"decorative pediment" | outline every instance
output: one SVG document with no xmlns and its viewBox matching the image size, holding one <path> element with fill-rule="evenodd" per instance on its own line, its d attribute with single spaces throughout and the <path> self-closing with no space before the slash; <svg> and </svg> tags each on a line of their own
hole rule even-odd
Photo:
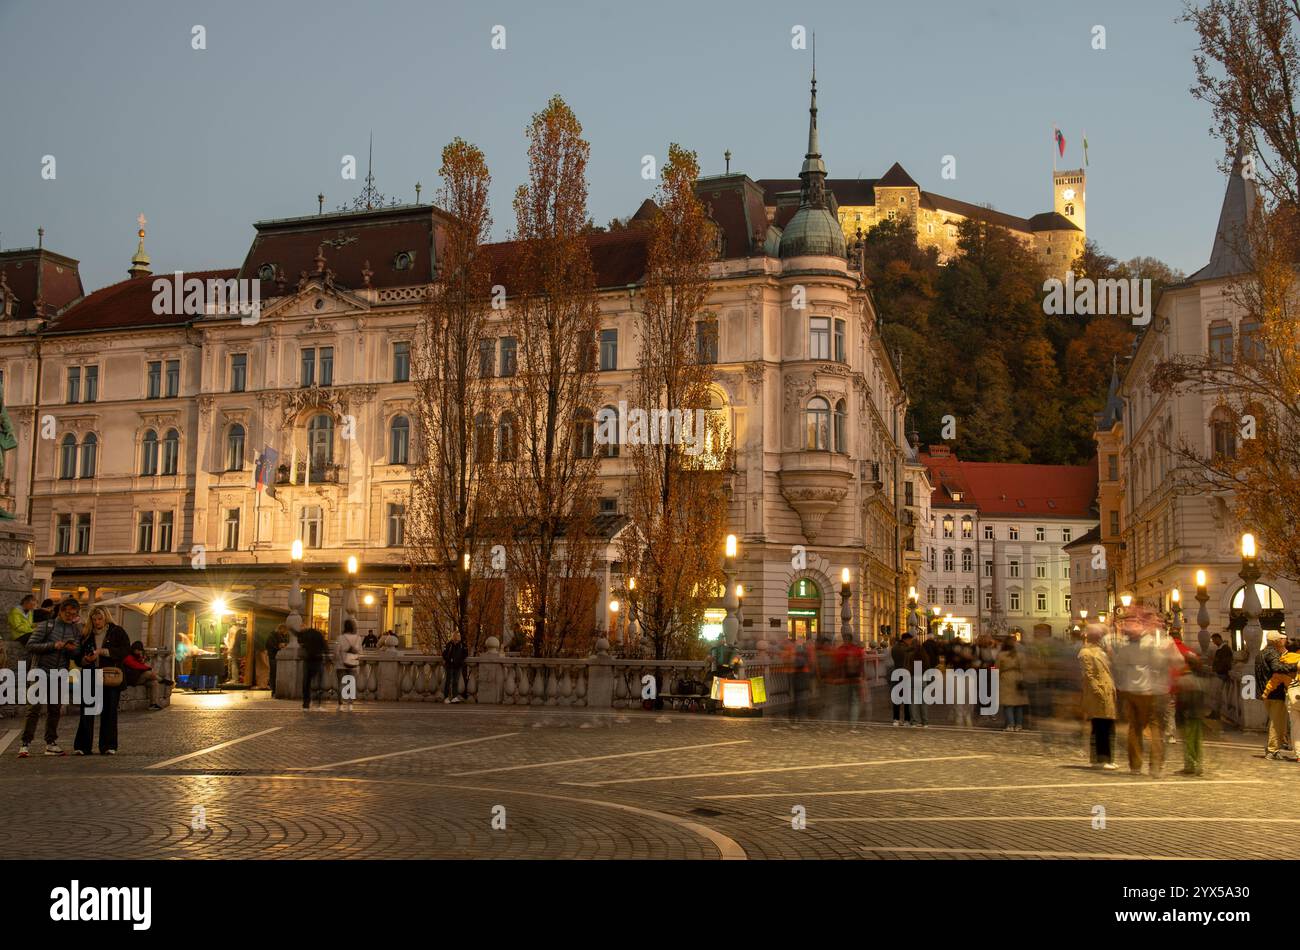
<svg viewBox="0 0 1300 950">
<path fill-rule="evenodd" d="M 179 428 L 180 424 L 179 412 L 140 412 L 142 426 L 156 429 Z"/>
<path fill-rule="evenodd" d="M 327 323 L 328 318 L 355 317 L 370 311 L 370 303 L 365 298 L 325 281 L 320 275 L 313 275 L 305 278 L 297 291 L 277 299 L 262 310 L 262 319 L 275 318 L 297 318 L 308 317 L 312 319 L 311 329 L 324 332 L 334 328 Z"/>
<path fill-rule="evenodd" d="M 251 422 L 253 414 L 253 410 L 249 407 L 235 407 L 231 408 L 223 408 L 221 412 L 223 424 L 241 424 L 247 427 Z"/>
</svg>

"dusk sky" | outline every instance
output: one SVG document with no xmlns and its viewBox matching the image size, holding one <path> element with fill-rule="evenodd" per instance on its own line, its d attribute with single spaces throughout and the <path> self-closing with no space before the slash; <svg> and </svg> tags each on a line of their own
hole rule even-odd
<svg viewBox="0 0 1300 950">
<path fill-rule="evenodd" d="M 1194 35 L 1174 0 L 857 3 L 752 1 L 742 8 L 695 2 L 371 2 L 35 2 L 0 0 L 0 248 L 35 245 L 38 225 L 45 228 L 45 246 L 80 260 L 86 291 L 126 278 L 138 213 L 148 216 L 147 246 L 155 272 L 239 266 L 251 242 L 255 220 L 316 213 L 319 191 L 328 211 L 352 199 L 363 185 L 368 137 L 373 132 L 376 187 L 387 196 L 413 202 L 417 179 L 434 200 L 441 146 L 458 134 L 484 148 L 493 176 L 494 235 L 503 240 L 513 228 L 512 192 L 525 176 L 524 126 L 554 92 L 566 97 L 591 141 L 590 214 L 598 224 L 631 213 L 655 185 L 641 178 L 642 155 L 663 157 L 671 140 L 698 151 L 704 174 L 722 173 L 724 149 L 733 152 L 732 168 L 756 178 L 796 176 L 805 149 L 810 55 L 790 48 L 792 26 L 816 31 L 822 152 L 832 178 L 879 177 L 896 160 L 926 189 L 1024 216 L 1051 209 L 1052 127 L 1059 124 L 1068 142 L 1061 168 L 1082 165 L 1082 132 L 1089 138 L 1087 233 L 1116 258 L 1151 254 L 1189 273 L 1207 261 L 1223 189 L 1222 144 L 1209 136 L 1209 108 L 1190 97 Z M 350 153 L 360 162 L 357 181 L 341 179 L 341 160 Z M 956 156 L 957 180 L 940 179 L 941 161 Z M 206 50 L 190 48 L 195 24 L 206 27 Z M 506 50 L 491 49 L 492 27 L 506 28 Z M 1106 50 L 1092 49 L 1092 27 L 1106 27 Z M 40 177 L 45 155 L 56 157 L 56 179 Z"/>
</svg>

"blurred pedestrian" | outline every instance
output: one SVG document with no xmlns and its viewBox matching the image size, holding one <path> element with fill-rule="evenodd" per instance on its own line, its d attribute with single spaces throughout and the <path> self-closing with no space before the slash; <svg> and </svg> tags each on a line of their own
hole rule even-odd
<svg viewBox="0 0 1300 950">
<path fill-rule="evenodd" d="M 1221 718 L 1226 702 L 1227 691 L 1231 688 L 1230 675 L 1233 664 L 1233 655 L 1231 647 L 1224 642 L 1220 634 L 1216 633 L 1211 636 L 1213 675 L 1218 678 L 1213 697 L 1213 708 L 1208 718 L 1215 719 Z"/>
<path fill-rule="evenodd" d="M 1168 644 L 1158 642 L 1156 635 L 1158 620 L 1151 609 L 1139 605 L 1132 608 L 1122 622 L 1121 632 L 1126 638 L 1117 651 L 1115 663 L 1116 684 L 1128 724 L 1128 755 L 1131 774 L 1142 774 L 1144 735 L 1149 733 L 1148 757 L 1151 775 L 1156 778 L 1161 777 L 1163 765 L 1163 711 L 1168 701 L 1171 671 L 1174 659 L 1181 661 L 1175 648 Z"/>
<path fill-rule="evenodd" d="M 808 715 L 810 669 L 806 644 L 791 634 L 784 643 L 782 651 L 781 669 L 788 674 L 791 692 L 791 718 L 802 718 Z"/>
<path fill-rule="evenodd" d="M 966 678 L 966 671 L 975 669 L 976 663 L 974 651 L 971 645 L 963 641 L 956 641 L 953 645 L 952 655 L 949 664 L 951 668 L 957 671 L 960 677 Z M 959 726 L 970 727 L 974 726 L 974 712 L 976 708 L 976 695 L 964 696 L 964 701 L 956 702 L 954 697 L 954 706 L 955 724 Z"/>
<path fill-rule="evenodd" d="M 302 708 L 307 711 L 313 697 L 313 685 L 315 692 L 315 707 L 320 710 L 323 688 L 324 657 L 327 651 L 327 646 L 323 633 L 314 627 L 299 631 L 298 635 L 299 647 L 303 665 L 302 672 Z"/>
<path fill-rule="evenodd" d="M 275 695 L 277 683 L 277 662 L 278 654 L 289 642 L 287 626 L 283 623 L 276 626 L 266 639 L 265 648 L 268 665 L 268 684 L 271 695 Z"/>
<path fill-rule="evenodd" d="M 1279 631 L 1269 631 L 1267 645 L 1257 656 L 1255 664 L 1255 688 L 1261 691 L 1261 699 L 1264 703 L 1268 725 L 1265 759 L 1281 760 L 1280 750 L 1287 741 L 1287 719 L 1286 696 L 1284 690 L 1268 691 L 1267 687 L 1275 675 L 1296 674 L 1297 664 L 1283 662 L 1281 655 L 1286 645 L 1286 636 Z"/>
<path fill-rule="evenodd" d="M 1117 770 L 1118 766 L 1114 763 L 1112 742 L 1117 711 L 1117 696 L 1109 658 L 1102 646 L 1106 632 L 1104 625 L 1094 623 L 1087 626 L 1084 647 L 1080 650 L 1078 658 L 1082 673 L 1081 704 L 1083 718 L 1091 723 L 1090 756 L 1093 766 L 1106 770 Z"/>
<path fill-rule="evenodd" d="M 890 653 L 891 671 L 901 669 L 907 671 L 908 677 L 912 676 L 912 664 L 915 640 L 912 634 L 908 632 L 903 634 L 901 638 L 891 646 Z M 892 689 L 891 692 L 892 720 L 893 726 L 898 727 L 905 721 L 910 727 L 912 723 L 911 712 L 911 706 L 909 702 L 898 703 L 892 702 Z"/>
<path fill-rule="evenodd" d="M 1183 775 L 1203 776 L 1204 761 L 1203 740 L 1205 719 L 1208 714 L 1208 693 L 1211 682 L 1211 673 L 1202 658 L 1194 653 L 1185 655 L 1186 671 L 1179 676 L 1176 682 L 1176 698 L 1183 739 L 1184 762 Z"/>
<path fill-rule="evenodd" d="M 336 654 L 335 669 L 337 677 L 337 709 L 342 710 L 346 690 L 349 694 L 346 700 L 348 711 L 352 710 L 357 687 L 357 674 L 359 670 L 362 645 L 361 637 L 356 633 L 355 622 L 349 618 L 344 621 L 342 632 L 336 643 Z"/>
<path fill-rule="evenodd" d="M 997 659 L 999 703 L 1003 708 L 1006 720 L 1005 731 L 1018 732 L 1024 730 L 1025 711 L 1029 703 L 1029 699 L 1024 683 L 1023 665 L 1014 638 L 1008 637 L 1003 642 Z"/>
<path fill-rule="evenodd" d="M 468 650 L 458 630 L 454 637 L 445 646 L 442 653 L 445 671 L 444 694 L 444 703 L 458 703 L 462 701 L 464 687 L 462 681 L 468 654 Z"/>
<path fill-rule="evenodd" d="M 841 641 L 835 652 L 835 663 L 837 679 L 839 680 L 844 718 L 853 723 L 857 722 L 866 702 L 865 667 L 865 655 L 863 649 L 854 642 L 850 633 L 841 633 Z"/>
</svg>

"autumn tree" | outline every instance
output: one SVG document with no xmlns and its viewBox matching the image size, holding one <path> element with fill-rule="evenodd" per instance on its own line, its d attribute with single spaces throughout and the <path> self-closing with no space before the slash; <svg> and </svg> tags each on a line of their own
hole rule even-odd
<svg viewBox="0 0 1300 950">
<path fill-rule="evenodd" d="M 592 263 L 586 233 L 588 229 L 586 173 L 589 149 L 576 116 L 558 95 L 533 118 L 527 130 L 529 179 L 515 194 L 516 231 L 506 285 L 510 301 L 507 325 L 517 344 L 517 371 L 504 390 L 506 424 L 499 423 L 498 456 L 494 472 L 495 508 L 505 524 L 509 574 L 522 627 L 529 628 L 534 656 L 555 655 L 583 646 L 594 625 L 596 539 L 594 533 L 598 463 L 594 449 L 595 343 L 598 315 Z"/>
<path fill-rule="evenodd" d="M 484 467 L 475 449 L 475 421 L 485 409 L 489 393 L 477 359 L 490 311 L 490 267 L 483 248 L 491 223 L 488 201 L 490 177 L 482 151 L 457 137 L 443 149 L 439 203 L 448 215 L 437 283 L 427 300 L 414 348 L 416 433 L 420 450 L 412 489 L 406 539 L 414 577 L 416 634 L 422 649 L 438 648 L 458 631 L 471 647 L 480 639 L 483 616 L 471 602 L 470 575 L 465 562 L 483 543 L 484 516 L 479 489 Z"/>
<path fill-rule="evenodd" d="M 656 197 L 661 211 L 651 222 L 643 306 L 637 314 L 635 333 L 639 370 L 631 396 L 632 411 L 658 412 L 669 424 L 642 426 L 639 433 L 628 420 L 628 444 L 621 447 L 634 473 L 624 498 L 630 525 L 621 538 L 624 571 L 638 582 L 630 602 L 643 636 L 652 641 L 656 660 L 679 654 L 695 640 L 706 609 L 715 600 L 724 581 L 720 560 L 727 524 L 726 470 L 729 466 L 728 434 L 720 414 L 709 412 L 714 363 L 700 357 L 699 333 L 716 332 L 716 323 L 707 319 L 706 304 L 710 289 L 709 266 L 714 257 L 714 232 L 695 190 L 699 169 L 695 153 L 671 144 Z"/>
</svg>

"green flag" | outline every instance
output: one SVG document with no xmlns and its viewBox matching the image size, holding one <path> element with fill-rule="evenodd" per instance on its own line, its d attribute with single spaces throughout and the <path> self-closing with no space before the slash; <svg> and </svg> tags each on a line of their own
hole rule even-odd
<svg viewBox="0 0 1300 950">
<path fill-rule="evenodd" d="M 1082 136 L 1082 141 L 1085 160 L 1085 166 L 1089 165 L 1088 164 L 1088 142 L 1086 136 L 1086 132 L 1084 132 Z"/>
</svg>

